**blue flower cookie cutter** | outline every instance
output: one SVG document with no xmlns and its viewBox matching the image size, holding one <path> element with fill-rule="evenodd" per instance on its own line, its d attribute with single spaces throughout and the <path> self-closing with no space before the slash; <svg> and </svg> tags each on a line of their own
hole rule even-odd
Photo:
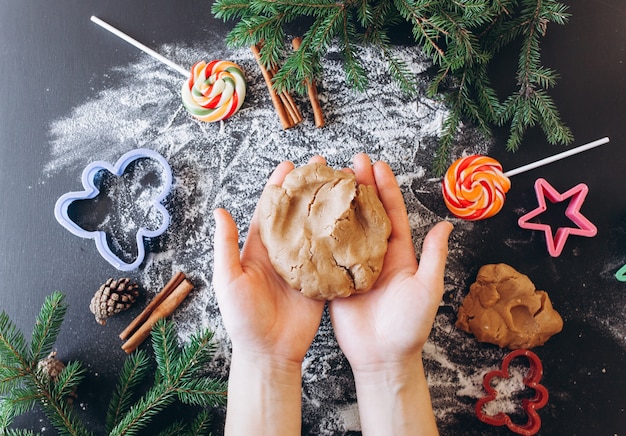
<svg viewBox="0 0 626 436">
<path fill-rule="evenodd" d="M 97 249 L 103 258 L 116 268 L 122 271 L 128 271 L 138 268 L 144 260 L 145 254 L 144 238 L 156 237 L 164 233 L 170 223 L 170 215 L 162 203 L 170 191 L 173 179 L 171 169 L 166 159 L 158 153 L 149 149 L 136 149 L 126 153 L 113 165 L 104 161 L 94 161 L 83 170 L 82 177 L 82 184 L 85 190 L 69 192 L 61 196 L 56 202 L 54 212 L 57 221 L 74 235 L 95 241 Z M 91 200 L 96 198 L 101 192 L 96 180 L 103 171 L 107 171 L 117 177 L 121 177 L 129 166 L 135 162 L 144 159 L 154 160 L 158 164 L 162 173 L 162 181 L 160 185 L 160 192 L 153 198 L 151 206 L 160 214 L 160 224 L 155 228 L 141 227 L 137 229 L 135 240 L 137 249 L 137 253 L 132 262 L 126 261 L 113 250 L 109 242 L 107 232 L 100 230 L 87 230 L 82 227 L 70 217 L 69 209 L 74 202 L 81 200 Z"/>
</svg>

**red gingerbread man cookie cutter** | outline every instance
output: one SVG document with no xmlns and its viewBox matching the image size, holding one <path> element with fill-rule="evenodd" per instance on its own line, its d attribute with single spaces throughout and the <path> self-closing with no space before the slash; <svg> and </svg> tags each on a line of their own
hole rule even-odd
<svg viewBox="0 0 626 436">
<path fill-rule="evenodd" d="M 475 410 L 479 420 L 485 423 L 496 426 L 506 426 L 514 433 L 527 436 L 535 435 L 539 430 L 541 426 L 541 419 L 537 412 L 537 410 L 545 406 L 548 400 L 548 392 L 546 388 L 539 383 L 543 374 L 543 368 L 540 360 L 536 354 L 529 350 L 525 349 L 519 349 L 512 352 L 505 356 L 502 363 L 501 369 L 492 371 L 485 374 L 483 381 L 483 386 L 487 394 L 476 403 Z M 526 424 L 515 424 L 507 413 L 500 412 L 494 415 L 489 415 L 485 413 L 484 406 L 497 398 L 498 392 L 493 388 L 492 384 L 493 378 L 499 378 L 506 379 L 510 378 L 509 367 L 511 361 L 518 357 L 525 357 L 529 360 L 530 367 L 529 371 L 523 380 L 524 385 L 534 390 L 536 394 L 531 398 L 524 398 L 522 401 L 522 407 L 528 418 Z"/>
</svg>

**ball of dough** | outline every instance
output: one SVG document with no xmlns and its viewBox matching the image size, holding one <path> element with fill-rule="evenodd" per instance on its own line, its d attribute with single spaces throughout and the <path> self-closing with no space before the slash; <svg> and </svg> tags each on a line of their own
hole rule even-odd
<svg viewBox="0 0 626 436">
<path fill-rule="evenodd" d="M 476 281 L 470 286 L 470 290 L 458 312 L 457 327 L 469 333 L 474 334 L 478 341 L 491 343 L 503 348 L 515 349 L 530 348 L 544 344 L 551 336 L 561 331 L 563 326 L 563 320 L 553 307 L 546 291 L 536 290 L 534 285 L 528 277 L 506 264 L 489 264 L 480 268 Z"/>
<path fill-rule="evenodd" d="M 258 208 L 261 239 L 267 249 L 272 265 L 291 287 L 299 290 L 307 297 L 328 300 L 368 291 L 377 279 L 381 271 L 391 229 L 391 223 L 373 187 L 364 185 L 358 185 L 353 174 L 333 169 L 323 164 L 309 164 L 295 169 L 287 175 L 282 186 L 268 185 L 261 196 Z"/>
</svg>

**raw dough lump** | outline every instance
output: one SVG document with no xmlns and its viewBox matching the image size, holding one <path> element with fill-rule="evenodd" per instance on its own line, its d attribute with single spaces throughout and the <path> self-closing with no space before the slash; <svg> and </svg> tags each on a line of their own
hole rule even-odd
<svg viewBox="0 0 626 436">
<path fill-rule="evenodd" d="M 354 174 L 332 169 L 324 164 L 309 164 L 293 170 L 287 176 L 281 186 L 269 185 L 263 193 L 259 205 L 260 234 L 273 266 L 291 287 L 299 290 L 308 297 L 328 300 L 368 291 L 377 279 L 381 271 L 391 229 L 391 223 L 373 187 L 357 184 Z"/>
<path fill-rule="evenodd" d="M 529 278 L 506 264 L 491 264 L 482 266 L 475 282 L 471 285 L 469 293 L 464 300 L 458 314 L 457 327 L 474 335 L 481 342 L 486 342 L 511 349 L 530 348 L 544 344 L 551 336 L 561 331 L 563 326 L 563 319 L 553 308 L 549 296 L 545 291 L 537 290 Z"/>
</svg>

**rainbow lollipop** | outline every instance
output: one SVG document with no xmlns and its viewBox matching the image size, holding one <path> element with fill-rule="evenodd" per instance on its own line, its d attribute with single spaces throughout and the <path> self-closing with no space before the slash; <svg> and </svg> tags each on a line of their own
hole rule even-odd
<svg viewBox="0 0 626 436">
<path fill-rule="evenodd" d="M 161 55 L 133 38 L 93 15 L 90 20 L 183 75 L 188 80 L 181 86 L 181 95 L 184 106 L 192 116 L 202 121 L 211 122 L 223 120 L 233 115 L 242 106 L 246 93 L 246 86 L 245 77 L 241 68 L 235 63 L 217 60 L 208 64 L 202 61 L 197 63 L 191 68 L 191 72 Z"/>
<path fill-rule="evenodd" d="M 510 177 L 585 151 L 609 142 L 609 138 L 605 137 L 595 141 L 523 166 L 503 173 L 502 165 L 496 160 L 487 156 L 475 155 L 460 158 L 451 165 L 443 178 L 442 187 L 444 202 L 452 214 L 459 218 L 470 220 L 479 220 L 488 218 L 499 212 L 504 204 L 506 194 L 511 186 Z"/>
<path fill-rule="evenodd" d="M 202 121 L 213 122 L 228 118 L 241 107 L 246 90 L 245 78 L 242 70 L 236 63 L 216 60 L 208 64 L 203 61 L 197 63 L 191 68 L 192 73 L 187 82 L 182 85 L 181 92 L 183 105 L 192 116 Z"/>
</svg>

